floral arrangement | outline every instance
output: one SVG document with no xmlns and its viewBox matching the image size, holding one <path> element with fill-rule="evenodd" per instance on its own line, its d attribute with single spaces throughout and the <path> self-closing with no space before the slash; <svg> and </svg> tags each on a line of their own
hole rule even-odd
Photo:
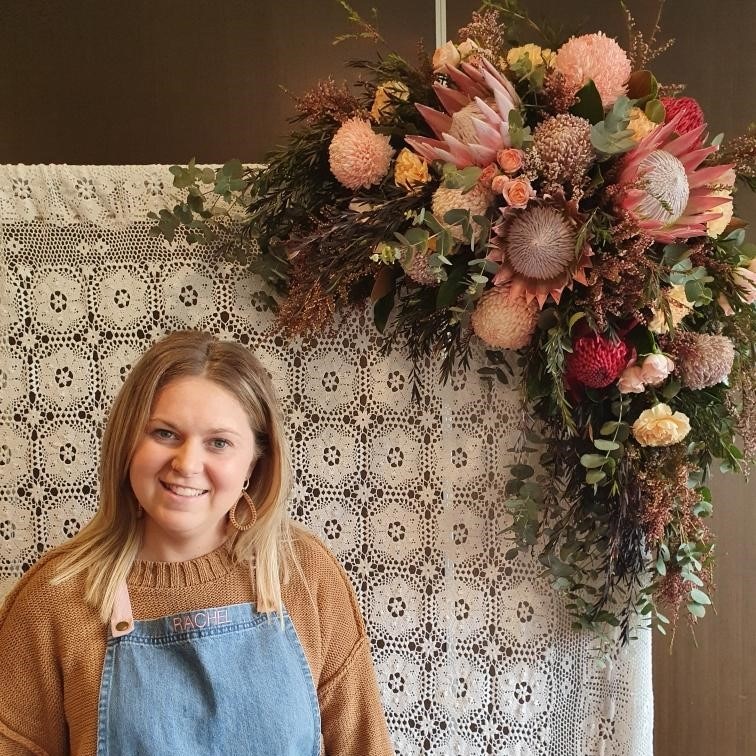
<svg viewBox="0 0 756 756">
<path fill-rule="evenodd" d="M 327 79 L 297 101 L 293 133 L 263 167 L 245 169 L 237 160 L 215 169 L 173 165 L 174 185 L 188 189 L 186 202 L 156 215 L 154 233 L 172 237 L 179 224 L 187 225 L 189 241 L 212 241 L 219 199 L 247 206 L 243 233 L 229 253 L 244 260 L 278 291 L 278 323 L 290 335 L 327 327 L 335 311 L 372 300 L 375 323 L 389 348 L 404 348 L 415 362 L 437 354 L 444 380 L 455 369 L 466 369 L 476 338 L 484 343 L 491 364 L 480 371 L 487 379 L 520 380 L 523 398 L 522 430 L 506 487 L 512 518 L 510 559 L 521 549 L 534 550 L 579 627 L 627 641 L 641 625 L 664 630 L 684 606 L 692 622 L 703 617 L 710 602 L 714 541 L 705 519 L 713 509 L 707 479 L 715 461 L 723 471 L 743 471 L 756 452 L 756 246 L 745 243 L 743 224 L 732 212 L 737 182 L 756 189 L 756 131 L 723 144 L 721 137 L 711 139 L 702 108 L 677 85 L 659 83 L 647 65 L 672 42 L 660 42 L 658 22 L 646 39 L 627 10 L 628 47 L 599 32 L 555 40 L 512 1 L 488 1 L 452 41 L 413 65 L 394 53 L 351 63 L 362 75 L 354 89 Z M 384 43 L 375 27 L 343 3 L 362 36 Z M 541 46 L 525 40 L 522 33 L 539 33 Z"/>
</svg>

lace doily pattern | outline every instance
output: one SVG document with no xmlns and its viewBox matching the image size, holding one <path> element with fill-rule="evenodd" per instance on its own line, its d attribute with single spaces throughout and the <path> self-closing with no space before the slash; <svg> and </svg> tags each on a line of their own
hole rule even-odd
<svg viewBox="0 0 756 756">
<path fill-rule="evenodd" d="M 109 405 L 137 357 L 160 335 L 178 328 L 202 328 L 251 347 L 267 366 L 282 398 L 295 473 L 292 515 L 318 533 L 342 562 L 353 582 L 369 629 L 378 678 L 398 755 L 479 756 L 490 753 L 517 756 L 650 756 L 652 749 L 652 706 L 649 638 L 615 654 L 607 668 L 598 669 L 590 637 L 572 632 L 560 600 L 540 577 L 538 565 L 524 556 L 508 561 L 500 533 L 507 523 L 502 491 L 520 407 L 515 390 L 482 382 L 473 370 L 440 388 L 433 364 L 423 365 L 421 400 L 411 402 L 410 364 L 397 352 L 385 357 L 368 314 L 345 316 L 331 331 L 288 344 L 272 330 L 273 317 L 260 283 L 209 250 L 150 238 L 146 212 L 174 203 L 167 167 L 12 166 L 0 171 L 0 597 L 45 550 L 76 534 L 95 510 L 98 440 Z"/>
</svg>

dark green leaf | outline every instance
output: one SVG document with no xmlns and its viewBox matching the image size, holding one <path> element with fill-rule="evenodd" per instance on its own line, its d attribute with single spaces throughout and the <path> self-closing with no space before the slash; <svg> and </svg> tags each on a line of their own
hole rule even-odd
<svg viewBox="0 0 756 756">
<path fill-rule="evenodd" d="M 586 119 L 592 124 L 596 124 L 603 120 L 604 116 L 604 111 L 600 95 L 592 79 L 582 88 L 577 93 L 577 103 L 569 110 L 572 114 Z"/>
</svg>

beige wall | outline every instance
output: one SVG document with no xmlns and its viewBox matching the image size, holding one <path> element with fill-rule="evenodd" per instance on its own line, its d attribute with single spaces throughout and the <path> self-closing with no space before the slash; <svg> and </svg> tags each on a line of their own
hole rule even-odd
<svg viewBox="0 0 756 756">
<path fill-rule="evenodd" d="M 124 2 L 41 0 L 4 0 L 0 6 L 0 163 L 183 163 L 193 156 L 204 162 L 220 162 L 234 156 L 258 162 L 285 132 L 291 104 L 278 85 L 299 94 L 329 72 L 338 80 L 349 74 L 340 66 L 344 58 L 373 55 L 371 47 L 352 43 L 333 48 L 330 40 L 347 28 L 336 0 L 262 2 L 239 0 L 211 3 L 198 0 L 131 0 Z M 672 656 L 658 637 L 655 648 L 656 756 L 749 756 L 756 753 L 756 597 L 753 592 L 756 579 L 756 507 L 752 505 L 753 489 L 737 479 L 716 477 L 714 530 L 719 534 L 716 611 L 696 629 L 697 649 L 685 625 L 678 631 Z M 678 39 L 677 45 L 652 66 L 662 81 L 684 81 L 706 110 L 713 132 L 736 133 L 756 118 L 756 5 L 750 0 L 668 0 L 664 16 L 665 33 Z M 353 5 L 367 15 L 371 6 L 378 6 L 383 34 L 405 55 L 413 56 L 415 38 L 423 35 L 430 50 L 434 43 L 433 0 L 354 0 Z M 583 20 L 585 32 L 599 28 L 624 40 L 624 26 L 618 3 L 601 0 L 533 0 L 527 6 L 567 25 Z M 449 0 L 449 37 L 478 3 Z M 642 28 L 648 27 L 655 3 L 650 0 L 628 0 Z M 756 222 L 756 201 L 741 191 L 741 214 Z"/>
</svg>

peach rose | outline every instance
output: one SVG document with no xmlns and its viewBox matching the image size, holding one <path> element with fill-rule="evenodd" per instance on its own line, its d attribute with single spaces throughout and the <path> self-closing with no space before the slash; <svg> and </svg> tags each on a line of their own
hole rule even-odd
<svg viewBox="0 0 756 756">
<path fill-rule="evenodd" d="M 491 190 L 496 194 L 502 194 L 505 188 L 511 179 L 504 175 L 499 174 L 494 177 L 491 182 Z"/>
<path fill-rule="evenodd" d="M 490 191 L 492 190 L 492 185 L 493 179 L 498 175 L 498 166 L 492 162 L 483 169 L 478 179 L 478 183 Z"/>
<path fill-rule="evenodd" d="M 517 178 L 509 181 L 502 190 L 502 194 L 506 202 L 513 208 L 524 208 L 535 195 L 535 191 L 527 178 Z"/>
<path fill-rule="evenodd" d="M 639 416 L 632 427 L 633 437 L 643 446 L 652 446 L 656 447 L 667 446 L 678 443 L 686 437 L 691 429 L 688 417 L 679 411 L 673 413 L 669 405 L 661 403 L 650 409 L 644 410 Z"/>
<path fill-rule="evenodd" d="M 645 389 L 642 377 L 642 371 L 639 366 L 634 365 L 625 368 L 618 380 L 617 387 L 621 394 L 635 393 L 642 393 Z"/>
<path fill-rule="evenodd" d="M 641 368 L 641 377 L 644 383 L 648 385 L 655 386 L 663 382 L 671 373 L 674 369 L 674 363 L 668 356 L 661 354 L 651 354 L 644 358 Z"/>
<path fill-rule="evenodd" d="M 430 176 L 427 162 L 415 153 L 405 147 L 400 152 L 395 162 L 395 168 L 394 179 L 397 186 L 403 187 L 410 191 L 430 180 Z"/>
<path fill-rule="evenodd" d="M 514 174 L 522 168 L 524 161 L 524 152 L 518 149 L 512 148 L 507 148 L 497 152 L 496 158 L 499 165 L 504 172 L 508 174 Z"/>
<path fill-rule="evenodd" d="M 443 70 L 445 66 L 455 67 L 461 62 L 461 56 L 455 45 L 451 41 L 447 41 L 444 45 L 436 49 L 433 56 L 432 63 L 434 72 L 438 73 Z"/>
</svg>

